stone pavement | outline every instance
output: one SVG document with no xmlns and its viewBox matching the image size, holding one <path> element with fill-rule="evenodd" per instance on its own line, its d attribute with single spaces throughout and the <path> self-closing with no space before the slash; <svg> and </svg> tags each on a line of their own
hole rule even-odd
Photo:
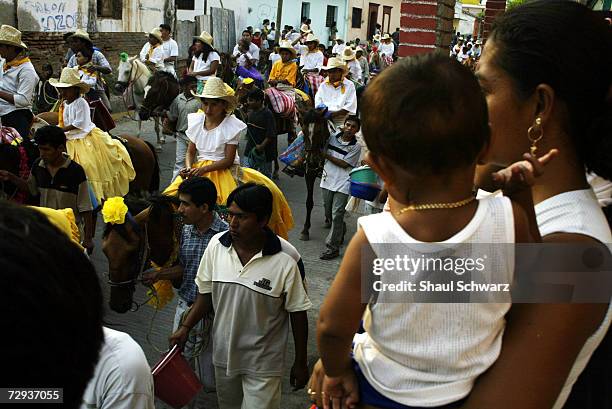
<svg viewBox="0 0 612 409">
<path fill-rule="evenodd" d="M 325 249 L 324 240 L 328 230 L 323 228 L 323 212 L 320 188 L 315 187 L 315 206 L 312 214 L 310 234 L 311 240 L 306 242 L 299 240 L 299 235 L 305 219 L 306 188 L 304 179 L 299 177 L 291 178 L 282 173 L 277 183 L 286 196 L 292 210 L 296 226 L 290 233 L 289 241 L 295 246 L 302 256 L 306 270 L 307 289 L 314 306 L 308 315 L 309 326 L 308 358 L 311 369 L 317 357 L 315 330 L 317 318 L 320 306 L 340 263 L 340 258 L 330 261 L 319 260 L 319 255 Z M 143 306 L 138 311 L 118 314 L 110 310 L 107 305 L 106 322 L 109 327 L 129 333 L 143 348 L 151 366 L 159 360 L 161 354 L 155 350 L 166 351 L 168 346 L 167 339 L 170 334 L 176 303 L 176 299 L 154 315 L 153 307 Z M 310 406 L 305 390 L 293 391 L 289 381 L 289 371 L 293 362 L 294 352 L 293 340 L 290 334 L 287 355 L 287 368 L 283 380 L 282 409 L 303 409 Z M 169 183 L 174 163 L 175 151 L 175 142 L 173 137 L 169 137 L 159 157 L 161 172 L 162 189 Z M 109 296 L 109 288 L 106 283 L 108 267 L 106 259 L 102 253 L 100 241 L 102 224 L 100 219 L 96 236 L 96 247 L 92 258 L 104 287 L 105 297 Z M 122 134 L 137 135 L 138 122 L 123 118 L 112 133 L 118 135 Z M 199 397 L 197 408 L 213 409 L 217 407 L 215 393 L 202 393 Z M 143 138 L 154 144 L 155 138 L 152 121 L 150 121 L 143 124 Z M 352 217 L 347 220 L 347 241 L 354 234 L 356 226 L 356 218 Z M 144 286 L 138 285 L 134 298 L 138 303 L 146 300 Z M 282 136 L 278 140 L 280 153 L 287 145 L 286 137 Z M 158 401 L 157 408 L 165 408 L 166 405 Z"/>
</svg>

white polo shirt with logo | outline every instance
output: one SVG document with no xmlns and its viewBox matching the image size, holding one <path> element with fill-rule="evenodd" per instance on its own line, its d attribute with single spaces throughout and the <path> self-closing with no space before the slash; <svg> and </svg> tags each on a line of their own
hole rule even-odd
<svg viewBox="0 0 612 409">
<path fill-rule="evenodd" d="M 195 281 L 201 294 L 212 293 L 212 300 L 215 316 L 213 327 L 213 365 L 225 368 L 228 376 L 244 374 L 263 376 L 282 376 L 289 333 L 289 313 L 305 311 L 312 307 L 303 283 L 304 273 L 302 260 L 296 249 L 288 242 L 267 229 L 265 242 L 262 250 L 243 266 L 233 246 L 229 232 L 222 232 L 213 236 L 202 258 Z"/>
</svg>

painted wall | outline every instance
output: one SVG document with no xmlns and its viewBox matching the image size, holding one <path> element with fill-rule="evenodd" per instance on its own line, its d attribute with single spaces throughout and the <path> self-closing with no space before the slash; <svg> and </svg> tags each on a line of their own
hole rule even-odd
<svg viewBox="0 0 612 409">
<path fill-rule="evenodd" d="M 397 27 L 400 27 L 401 7 L 401 0 L 349 0 L 349 4 L 346 17 L 347 37 L 345 40 L 353 40 L 358 37 L 362 41 L 366 40 L 367 35 L 369 12 L 369 3 L 379 4 L 377 23 L 383 25 L 383 6 L 392 6 L 390 18 L 390 22 L 388 28 L 389 34 L 393 33 Z M 361 28 L 352 28 L 352 15 L 353 7 L 362 8 Z M 385 21 L 385 25 L 383 28 L 383 33 L 387 29 Z"/>
<path fill-rule="evenodd" d="M 17 22 L 18 28 L 22 31 L 63 32 L 73 31 L 77 28 L 87 26 L 87 2 L 75 0 L 17 0 Z"/>
</svg>

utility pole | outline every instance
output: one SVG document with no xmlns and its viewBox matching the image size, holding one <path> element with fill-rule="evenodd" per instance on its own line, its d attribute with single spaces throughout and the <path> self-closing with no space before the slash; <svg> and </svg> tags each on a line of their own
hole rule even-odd
<svg viewBox="0 0 612 409">
<path fill-rule="evenodd" d="M 275 36 L 275 44 L 279 44 L 280 35 L 282 30 L 281 27 L 282 12 L 283 4 L 283 0 L 278 0 L 277 7 L 276 25 Z"/>
</svg>

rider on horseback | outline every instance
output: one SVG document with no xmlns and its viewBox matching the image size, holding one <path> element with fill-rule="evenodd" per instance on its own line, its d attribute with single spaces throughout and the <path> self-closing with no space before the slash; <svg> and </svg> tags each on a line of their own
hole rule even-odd
<svg viewBox="0 0 612 409">
<path fill-rule="evenodd" d="M 323 67 L 323 70 L 327 71 L 328 77 L 321 85 L 315 97 L 315 108 L 323 107 L 327 109 L 327 117 L 334 125 L 336 129 L 342 127 L 345 120 L 348 115 L 355 115 L 357 110 L 357 100 L 355 87 L 352 81 L 345 78 L 348 68 L 342 59 L 334 57 L 329 59 L 327 66 Z"/>
</svg>

